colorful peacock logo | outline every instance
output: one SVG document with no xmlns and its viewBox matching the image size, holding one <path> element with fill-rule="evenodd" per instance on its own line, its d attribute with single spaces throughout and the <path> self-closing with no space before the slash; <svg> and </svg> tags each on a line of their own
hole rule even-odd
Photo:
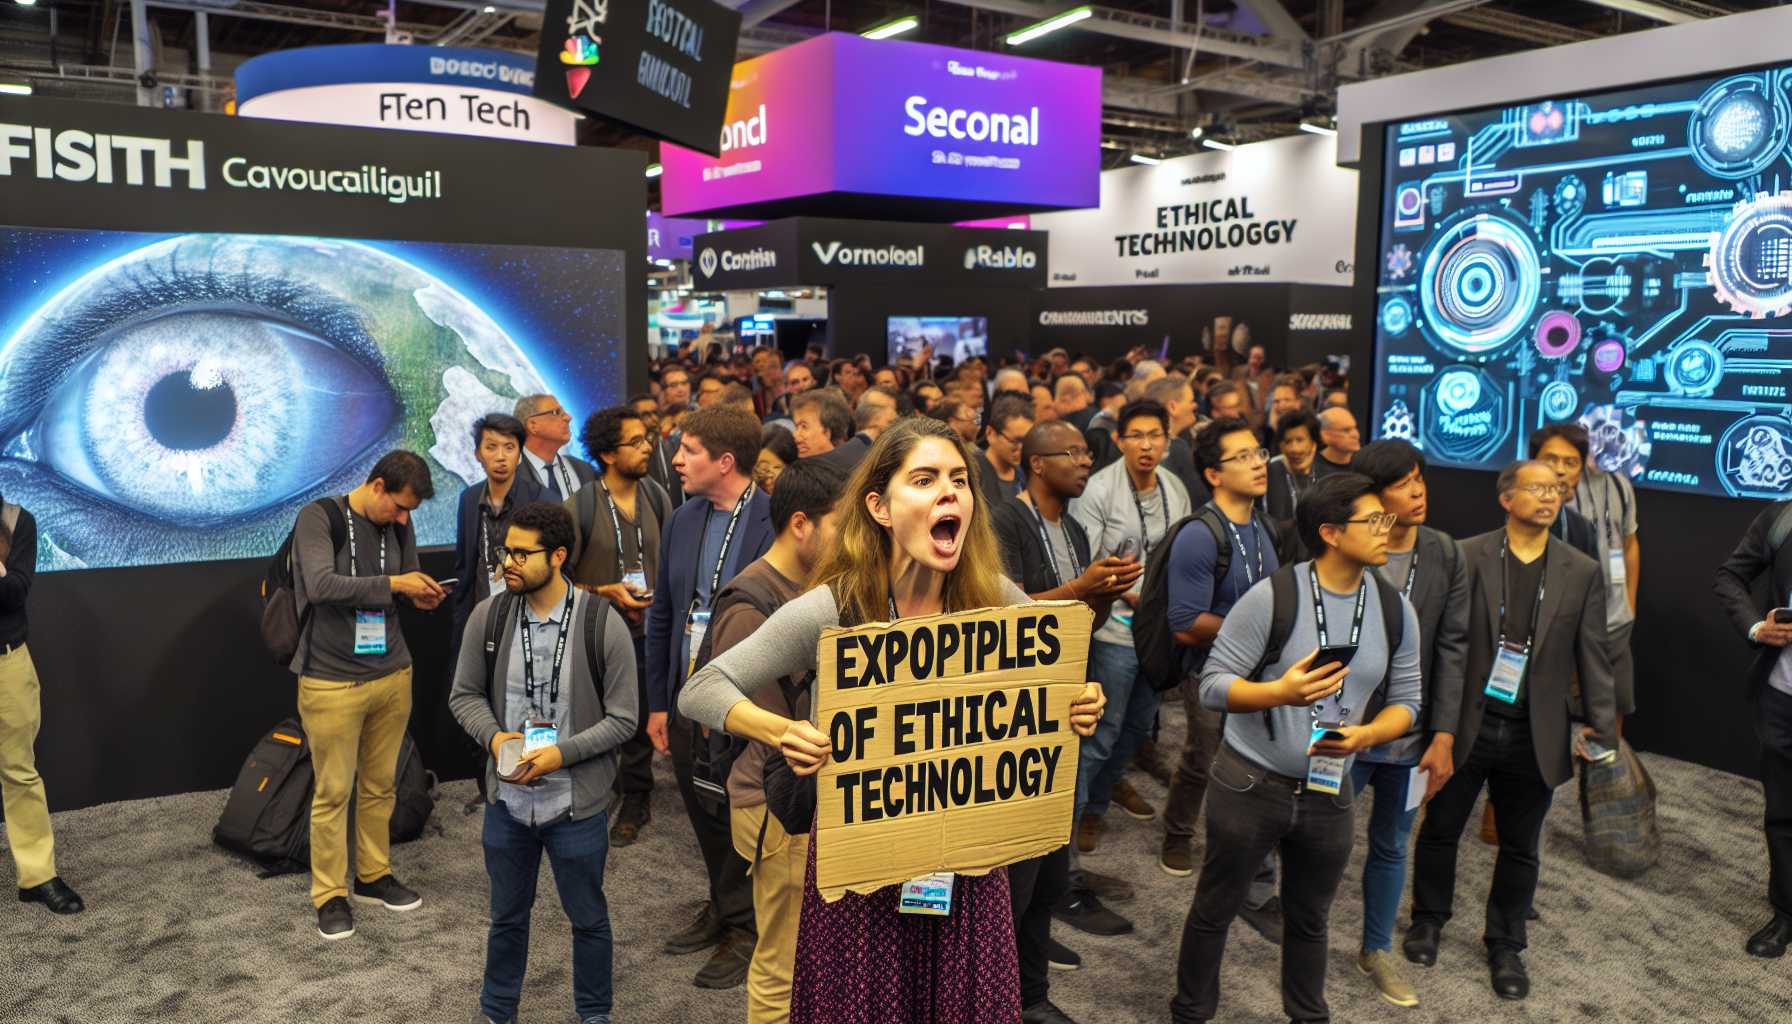
<svg viewBox="0 0 1792 1024">
<path fill-rule="evenodd" d="M 602 38 L 583 34 L 576 34 L 568 37 L 559 58 L 562 63 L 569 66 L 566 71 L 569 96 L 576 99 L 589 80 L 592 66 L 600 61 L 599 45 Z"/>
</svg>

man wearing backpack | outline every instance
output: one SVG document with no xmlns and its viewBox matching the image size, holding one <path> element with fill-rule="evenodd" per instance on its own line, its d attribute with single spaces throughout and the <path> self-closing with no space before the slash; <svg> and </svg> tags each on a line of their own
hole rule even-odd
<svg viewBox="0 0 1792 1024">
<path fill-rule="evenodd" d="M 1220 745 L 1221 715 L 1204 707 L 1200 697 L 1200 668 L 1228 613 L 1250 588 L 1280 567 L 1269 525 L 1254 512 L 1255 501 L 1267 490 L 1267 455 L 1250 425 L 1240 417 L 1211 420 L 1197 434 L 1194 455 L 1213 497 L 1186 527 L 1176 532 L 1168 552 L 1167 621 L 1182 664 L 1180 687 L 1188 723 L 1184 752 L 1167 802 L 1160 868 L 1172 876 L 1185 877 L 1193 873 L 1192 839 L 1207 790 L 1208 772 Z M 1240 915 L 1271 943 L 1280 943 L 1282 929 L 1281 905 L 1276 895 L 1276 869 L 1273 849 L 1253 880 Z"/>
<path fill-rule="evenodd" d="M 672 512 L 670 497 L 649 475 L 652 441 L 640 414 L 628 406 L 616 406 L 591 415 L 584 426 L 581 439 L 589 455 L 598 462 L 600 475 L 565 501 L 574 524 L 574 543 L 568 569 L 576 587 L 608 599 L 629 626 L 636 654 L 639 707 L 646 707 L 645 615 L 653 597 L 650 582 L 657 574 L 661 530 Z M 653 747 L 642 721 L 632 739 L 623 746 L 616 788 L 622 802 L 612 818 L 610 840 L 613 847 L 630 845 L 650 819 Z"/>
<path fill-rule="evenodd" d="M 1227 713 L 1206 803 L 1206 844 L 1199 883 L 1182 934 L 1172 1019 L 1180 1024 L 1212 1020 L 1218 1008 L 1221 968 L 1228 930 L 1267 854 L 1277 849 L 1284 869 L 1281 898 L 1284 920 L 1281 972 L 1284 1016 L 1297 1022 L 1330 1020 L 1324 995 L 1330 908 L 1347 864 L 1354 833 L 1350 774 L 1354 755 L 1404 735 L 1416 720 L 1422 691 L 1419 631 L 1413 609 L 1395 590 L 1368 570 L 1386 561 L 1386 537 L 1395 517 L 1384 511 L 1367 477 L 1338 472 L 1316 483 L 1296 512 L 1302 540 L 1319 557 L 1284 568 L 1248 591 L 1226 616 L 1203 668 L 1200 694 L 1207 710 Z M 1321 649 L 1343 647 L 1349 654 L 1338 660 L 1318 661 Z M 1381 711 L 1366 717 L 1378 696 Z"/>
<path fill-rule="evenodd" d="M 763 769 L 771 749 L 759 744 L 733 741 L 726 785 L 734 850 L 750 864 L 757 938 L 746 980 L 748 1021 L 753 1024 L 787 1021 L 808 847 L 808 834 L 789 835 L 767 811 Z M 801 594 L 816 563 L 834 538 L 831 511 L 846 476 L 820 460 L 800 460 L 782 472 L 770 501 L 775 538 L 765 555 L 742 569 L 718 594 L 708 657 L 718 656 L 756 631 L 778 607 Z M 753 695 L 758 705 L 788 718 L 806 717 L 810 708 L 807 679 L 786 679 Z"/>
<path fill-rule="evenodd" d="M 27 646 L 27 600 L 36 571 L 38 539 L 35 519 L 30 512 L 0 498 L 0 794 L 3 798 L 7 840 L 15 862 L 20 902 L 40 902 L 57 915 L 79 914 L 85 909 L 83 899 L 59 877 L 55 864 L 53 834 L 44 785 L 36 770 L 34 746 L 41 720 L 40 683 Z"/>
<path fill-rule="evenodd" d="M 572 986 L 577 1019 L 585 1024 L 609 1024 L 613 1005 L 612 933 L 602 884 L 608 845 L 607 815 L 617 768 L 616 750 L 635 732 L 638 713 L 634 647 L 622 618 L 608 603 L 574 588 L 563 573 L 573 540 L 571 516 L 559 503 L 542 501 L 516 511 L 502 547 L 506 592 L 478 605 L 464 632 L 450 705 L 462 728 L 492 755 L 486 764 L 488 796 L 483 833 L 484 856 L 491 887 L 490 929 L 479 1013 L 492 1024 L 514 1021 L 526 968 L 531 916 L 543 852 L 549 858 L 558 895 L 572 927 Z M 498 772 L 506 741 L 521 741 L 522 756 L 510 778 Z"/>
<path fill-rule="evenodd" d="M 1503 528 L 1462 542 L 1461 552 L 1473 576 L 1461 706 L 1452 751 L 1453 774 L 1429 804 L 1413 852 L 1412 923 L 1402 944 L 1407 960 L 1428 967 L 1436 963 L 1442 929 L 1452 916 L 1458 841 L 1484 786 L 1494 807 L 1499 848 L 1486 905 L 1484 935 L 1492 990 L 1502 999 L 1523 1000 L 1529 993 L 1529 976 L 1520 956 L 1539 873 L 1541 833 L 1555 788 L 1573 776 L 1573 759 L 1586 738 L 1615 750 L 1615 699 L 1608 647 L 1604 573 L 1595 561 L 1549 534 L 1565 490 L 1548 464 L 1527 460 L 1510 464 L 1498 477 L 1499 500 L 1508 517 Z M 1569 692 L 1577 677 L 1588 726 L 1570 720 Z"/>
<path fill-rule="evenodd" d="M 1375 571 L 1411 602 L 1419 622 L 1424 693 L 1419 719 L 1404 737 L 1360 754 L 1352 768 L 1353 791 L 1374 790 L 1363 876 L 1364 923 L 1358 966 L 1390 1004 L 1407 1007 L 1419 1005 L 1417 993 L 1403 976 L 1392 952 L 1392 932 L 1404 889 L 1407 854 L 1419 803 L 1408 794 L 1415 770 L 1424 772 L 1425 798 L 1435 794 L 1453 774 L 1453 743 L 1461 704 L 1470 597 L 1469 570 L 1453 538 L 1423 525 L 1427 514 L 1426 461 L 1419 449 L 1404 440 L 1388 439 L 1367 444 L 1353 458 L 1353 467 L 1373 482 L 1384 509 L 1397 517 L 1389 536 L 1387 563 Z"/>
<path fill-rule="evenodd" d="M 330 498 L 334 513 L 314 501 L 299 512 L 292 536 L 294 598 L 302 620 L 308 623 L 290 667 L 299 677 L 298 709 L 311 746 L 315 786 L 310 819 L 311 899 L 318 912 L 318 933 L 327 940 L 347 939 L 355 934 L 348 885 L 347 802 L 352 788 L 356 793 L 356 899 L 407 912 L 421 906 L 422 897 L 398 882 L 390 871 L 390 823 L 396 799 L 395 782 L 399 752 L 412 707 L 412 660 L 397 618 L 400 599 L 422 610 L 434 610 L 448 595 L 438 583 L 420 571 L 410 514 L 434 494 L 428 463 L 414 453 L 397 449 L 380 457 L 365 482 L 342 499 Z M 333 519 L 341 520 L 343 543 L 338 547 Z"/>
</svg>

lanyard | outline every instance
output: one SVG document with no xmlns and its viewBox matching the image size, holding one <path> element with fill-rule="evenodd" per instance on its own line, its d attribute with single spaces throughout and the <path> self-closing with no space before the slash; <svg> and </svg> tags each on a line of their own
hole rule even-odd
<svg viewBox="0 0 1792 1024">
<path fill-rule="evenodd" d="M 1046 524 L 1040 511 L 1030 501 L 1026 503 L 1035 520 L 1041 541 L 1055 581 L 1060 586 L 1065 585 L 1068 581 L 1060 571 L 1046 529 Z M 1059 523 L 1069 557 L 1072 571 L 1068 579 L 1074 579 L 1080 576 L 1084 568 L 1077 562 L 1076 549 L 1061 516 Z"/>
<path fill-rule="evenodd" d="M 713 602 L 720 587 L 728 553 L 740 516 L 754 493 L 755 485 L 750 483 L 738 500 L 730 516 L 716 564 L 713 572 L 709 600 Z M 693 594 L 692 611 L 698 607 L 697 596 Z"/>
<path fill-rule="evenodd" d="M 1623 487 L 1612 474 L 1605 474 L 1597 478 L 1607 485 L 1601 488 L 1602 494 L 1598 509 L 1594 509 L 1590 494 L 1587 500 L 1587 504 L 1599 521 L 1600 529 L 1608 547 L 1622 551 L 1621 535 L 1623 528 L 1622 518 L 1628 518 L 1628 500 L 1624 494 Z M 1620 507 L 1620 520 L 1615 526 L 1609 517 L 1612 502 L 1611 491 L 1617 491 Z M 1583 491 L 1593 478 L 1589 477 L 1582 482 Z"/>
<path fill-rule="evenodd" d="M 1127 475 L 1127 482 L 1138 515 L 1141 528 L 1141 555 L 1148 554 L 1151 544 L 1145 510 L 1137 488 L 1132 483 L 1130 475 Z M 1158 471 L 1154 469 L 1154 475 L 1161 504 L 1166 535 L 1169 529 L 1168 502 Z"/>
<path fill-rule="evenodd" d="M 531 640 L 532 628 L 528 618 L 528 609 L 526 605 L 519 609 L 524 678 L 525 698 L 536 712 L 551 717 L 552 710 L 557 706 L 560 689 L 559 685 L 564 657 L 566 640 L 572 618 L 575 589 L 568 586 L 553 656 L 552 671 L 548 689 L 548 708 L 545 713 L 537 702 Z"/>
<path fill-rule="evenodd" d="M 623 550 L 623 537 L 620 527 L 619 511 L 603 477 L 599 476 L 597 481 L 603 491 L 613 524 L 619 575 L 626 573 Z M 637 516 L 633 524 L 637 550 L 637 559 L 644 559 L 644 548 L 642 532 L 639 520 L 639 505 L 637 501 Z M 712 600 L 714 591 L 714 584 L 712 584 Z"/>
<path fill-rule="evenodd" d="M 1419 564 L 1419 547 L 1418 538 L 1415 536 L 1407 577 L 1401 594 L 1409 600 L 1416 581 Z"/>
<path fill-rule="evenodd" d="M 1254 575 L 1248 565 L 1244 565 L 1247 587 L 1262 579 L 1265 573 L 1264 553 L 1264 540 L 1254 514 L 1250 522 L 1253 538 L 1257 541 L 1256 550 L 1256 566 Z M 1236 526 L 1223 510 L 1219 510 L 1232 536 L 1234 549 L 1240 551 L 1244 549 L 1243 538 Z"/>
<path fill-rule="evenodd" d="M 1543 600 L 1547 565 L 1547 547 L 1546 545 L 1539 568 L 1539 581 L 1535 602 L 1531 611 L 1530 627 L 1523 653 L 1528 656 L 1533 647 L 1537 625 Z M 1508 544 L 1502 539 L 1501 559 L 1502 565 L 1500 607 L 1499 618 L 1500 626 L 1499 645 L 1503 647 L 1506 642 L 1506 631 L 1507 566 Z"/>
<path fill-rule="evenodd" d="M 1315 612 L 1317 640 L 1319 648 L 1330 646 L 1322 590 L 1319 584 L 1315 566 L 1309 562 L 1309 581 Z M 1356 594 L 1349 640 L 1350 647 L 1357 647 L 1364 618 L 1368 579 L 1359 580 L 1359 586 Z M 1343 692 L 1341 687 L 1335 699 L 1338 711 L 1337 721 L 1347 721 L 1349 709 L 1342 704 Z M 1321 702 L 1315 702 L 1311 707 L 1312 719 L 1316 724 L 1319 720 Z M 1391 662 L 1394 653 L 1390 650 L 1387 655 Z"/>
<path fill-rule="evenodd" d="M 503 511 L 493 512 L 488 501 L 482 501 L 478 504 L 481 515 L 481 557 L 485 560 L 482 567 L 490 576 L 490 570 L 497 568 L 497 561 L 491 546 L 489 526 L 494 520 L 503 519 Z M 489 484 L 485 496 L 489 499 Z"/>
<path fill-rule="evenodd" d="M 349 554 L 350 558 L 350 570 L 349 575 L 353 577 L 358 575 L 354 521 L 357 515 L 349 508 L 345 517 L 347 525 Z M 386 575 L 386 535 L 383 528 L 380 532 L 380 545 L 379 562 L 381 575 Z"/>
</svg>

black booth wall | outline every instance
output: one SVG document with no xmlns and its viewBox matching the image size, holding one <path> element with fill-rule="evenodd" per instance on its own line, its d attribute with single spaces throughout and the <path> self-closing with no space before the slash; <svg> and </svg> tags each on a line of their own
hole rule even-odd
<svg viewBox="0 0 1792 1024">
<path fill-rule="evenodd" d="M 1758 772 L 1759 749 L 1752 710 L 1744 703 L 1743 690 L 1752 651 L 1717 604 L 1711 584 L 1715 574 L 1763 503 L 1637 488 L 1637 505 L 1641 562 L 1637 620 L 1631 642 L 1637 677 L 1637 712 L 1625 722 L 1625 736 L 1635 747 L 1750 777 Z M 1359 182 L 1359 230 L 1351 330 L 1336 350 L 1352 356 L 1352 408 L 1369 439 L 1369 385 L 1374 372 L 1375 276 L 1380 242 L 1372 226 L 1380 222 L 1383 125 L 1365 126 Z M 1494 472 L 1433 468 L 1428 471 L 1430 525 L 1464 539 L 1499 527 L 1502 517 L 1495 492 Z"/>
<path fill-rule="evenodd" d="M 1033 352 L 1059 346 L 1104 360 L 1121 358 L 1134 346 L 1144 346 L 1155 354 L 1167 339 L 1172 360 L 1201 350 L 1203 328 L 1211 327 L 1217 317 L 1231 317 L 1233 324 L 1248 324 L 1252 343 L 1263 345 L 1270 363 L 1287 365 L 1292 288 L 1289 284 L 1242 282 L 1238 283 L 1050 288 L 1038 294 L 1038 313 L 1118 314 L 1119 323 L 1083 324 L 1036 316 L 1031 331 Z M 1346 289 L 1318 289 L 1346 293 Z"/>
<path fill-rule="evenodd" d="M 894 316 L 986 316 L 989 321 L 991 359 L 1028 346 L 1036 293 L 1030 289 L 993 287 L 961 288 L 906 285 L 838 285 L 829 290 L 829 336 L 835 356 L 850 357 L 865 353 L 879 366 L 888 360 L 887 318 Z"/>
<path fill-rule="evenodd" d="M 630 391 L 644 387 L 645 311 L 644 157 L 638 153 L 333 127 L 53 100 L 0 98 L 0 121 L 163 139 L 204 141 L 209 189 L 153 189 L 33 178 L 15 163 L 0 224 L 147 231 L 220 231 L 611 249 L 623 252 L 630 312 L 623 356 Z M 297 709 L 295 677 L 273 661 L 259 642 L 259 585 L 266 562 L 261 559 L 38 573 L 31 588 L 29 646 L 42 683 L 43 720 L 36 749 L 52 810 L 228 786 L 258 737 Z M 223 187 L 219 164 L 232 155 L 260 163 L 352 168 L 365 164 L 440 170 L 444 201 L 438 208 L 314 192 L 260 193 Z M 415 660 L 416 739 L 427 766 L 455 775 L 467 743 L 444 717 L 450 616 L 446 608 L 433 613 L 403 612 L 402 623 Z M 421 567 L 438 578 L 450 576 L 450 551 L 424 551 Z M 436 488 L 454 493 L 458 481 L 437 479 Z"/>
</svg>

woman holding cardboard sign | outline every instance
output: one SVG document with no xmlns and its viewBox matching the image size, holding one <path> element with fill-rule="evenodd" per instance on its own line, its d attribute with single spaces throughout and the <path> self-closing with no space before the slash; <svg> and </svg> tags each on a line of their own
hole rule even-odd
<svg viewBox="0 0 1792 1024">
<path fill-rule="evenodd" d="M 823 629 L 1030 602 L 1004 575 L 988 511 L 978 507 L 969 451 L 947 424 L 911 417 L 884 431 L 848 482 L 837 509 L 838 541 L 817 567 L 811 590 L 778 610 L 754 635 L 719 656 L 693 676 L 680 695 L 680 713 L 705 725 L 777 747 L 798 775 L 813 776 L 832 751 L 828 736 L 806 721 L 792 721 L 755 705 L 747 695 L 780 679 L 813 671 Z M 980 877 L 946 876 L 941 897 L 950 910 L 944 917 L 899 911 L 899 885 L 825 902 L 816 887 L 813 844 L 799 932 L 791 1018 L 797 1024 L 886 1024 L 924 1020 L 1011 1024 L 1020 1016 L 1018 977 L 1008 883 L 1003 868 Z M 1090 684 L 1070 707 L 1069 725 L 1080 736 L 1091 735 L 1106 703 L 1097 684 Z"/>
</svg>

